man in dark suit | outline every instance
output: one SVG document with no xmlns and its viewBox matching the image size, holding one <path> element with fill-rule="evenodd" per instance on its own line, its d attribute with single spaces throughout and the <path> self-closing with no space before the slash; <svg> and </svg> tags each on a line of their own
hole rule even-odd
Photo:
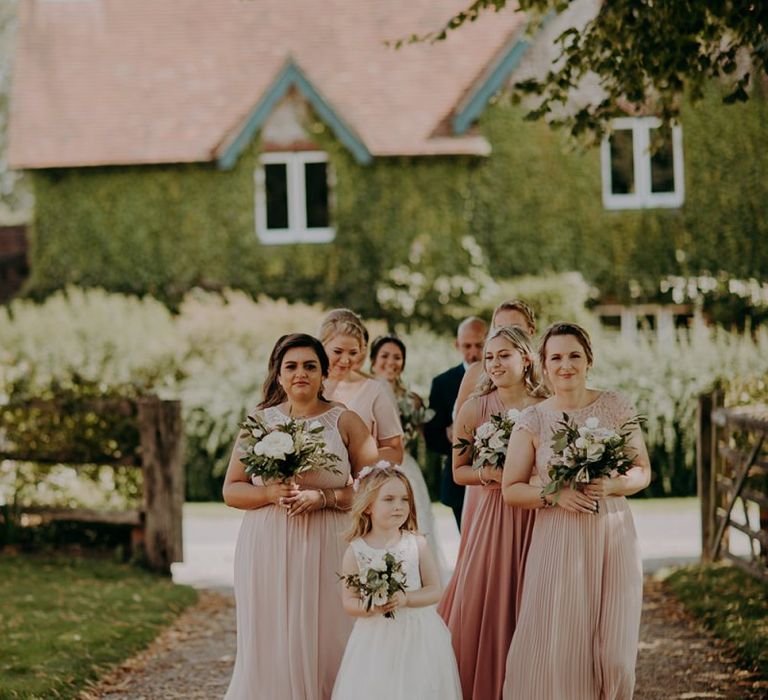
<svg viewBox="0 0 768 700">
<path fill-rule="evenodd" d="M 441 502 L 453 509 L 457 524 L 460 530 L 465 487 L 453 482 L 451 457 L 453 438 L 452 426 L 453 420 L 453 408 L 465 370 L 471 364 L 481 359 L 487 327 L 484 321 L 477 317 L 468 317 L 459 325 L 455 344 L 462 356 L 463 362 L 437 376 L 432 381 L 428 406 L 434 411 L 434 416 L 425 426 L 424 434 L 427 446 L 430 450 L 445 456 L 441 477 Z"/>
</svg>

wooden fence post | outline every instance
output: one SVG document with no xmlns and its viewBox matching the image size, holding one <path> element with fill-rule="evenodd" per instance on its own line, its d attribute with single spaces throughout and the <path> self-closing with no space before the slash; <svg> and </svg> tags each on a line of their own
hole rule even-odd
<svg viewBox="0 0 768 700">
<path fill-rule="evenodd" d="M 143 487 L 145 520 L 144 545 L 148 565 L 154 570 L 164 573 L 170 573 L 170 563 L 182 560 L 182 512 L 184 497 L 183 447 L 183 432 L 180 401 L 162 401 L 156 398 L 144 398 L 137 401 L 141 459 L 144 483 Z"/>
<path fill-rule="evenodd" d="M 697 461 L 697 493 L 700 503 L 701 527 L 701 563 L 711 563 L 711 545 L 714 529 L 715 496 L 714 491 L 714 459 L 713 440 L 715 431 L 712 421 L 712 416 L 714 393 L 709 393 L 698 396 L 697 417 L 696 449 Z"/>
</svg>

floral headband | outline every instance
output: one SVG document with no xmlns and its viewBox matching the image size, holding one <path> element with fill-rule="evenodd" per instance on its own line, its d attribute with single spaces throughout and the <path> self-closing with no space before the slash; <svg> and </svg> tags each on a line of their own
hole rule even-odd
<svg viewBox="0 0 768 700">
<path fill-rule="evenodd" d="M 364 479 L 372 474 L 382 470 L 389 469 L 393 470 L 405 475 L 400 466 L 382 459 L 374 465 L 364 467 L 353 482 L 353 487 L 355 491 L 359 490 L 361 483 Z"/>
</svg>

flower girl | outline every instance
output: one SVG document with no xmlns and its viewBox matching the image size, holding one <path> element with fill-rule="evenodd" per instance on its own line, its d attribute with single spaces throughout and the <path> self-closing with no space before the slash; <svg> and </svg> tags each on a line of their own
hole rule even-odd
<svg viewBox="0 0 768 700">
<path fill-rule="evenodd" d="M 391 700 L 411 698 L 443 700 L 461 700 L 461 690 L 456 663 L 447 628 L 433 607 L 441 595 L 437 566 L 424 537 L 416 533 L 417 526 L 412 489 L 405 474 L 386 462 L 361 470 L 351 514 L 353 523 L 348 536 L 350 543 L 343 560 L 343 604 L 346 611 L 357 619 L 345 651 L 332 696 L 334 700 L 358 700 L 362 697 L 372 700 Z"/>
</svg>

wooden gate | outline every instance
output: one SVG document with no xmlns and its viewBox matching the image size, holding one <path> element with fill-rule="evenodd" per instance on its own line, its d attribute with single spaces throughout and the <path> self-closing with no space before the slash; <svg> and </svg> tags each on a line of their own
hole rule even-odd
<svg viewBox="0 0 768 700">
<path fill-rule="evenodd" d="M 757 578 L 768 581 L 768 411 L 763 407 L 747 406 L 727 409 L 722 407 L 722 392 L 700 395 L 698 408 L 697 461 L 698 493 L 701 505 L 702 561 L 707 562 L 725 558 Z M 733 530 L 743 533 L 748 542 L 748 550 L 735 553 L 731 535 Z"/>
<path fill-rule="evenodd" d="M 35 507 L 18 507 L 19 513 L 38 516 L 43 520 L 66 520 L 133 525 L 132 547 L 143 550 L 142 557 L 153 570 L 168 574 L 172 562 L 182 561 L 182 511 L 184 499 L 183 434 L 180 402 L 160 400 L 154 396 L 131 400 L 85 400 L 77 404 L 77 410 L 120 415 L 136 421 L 138 444 L 124 446 L 117 454 L 90 452 L 86 455 L 76 446 L 54 453 L 42 449 L 26 455 L 11 444 L 4 444 L 0 450 L 0 459 L 46 464 L 66 464 L 75 467 L 86 464 L 99 464 L 140 468 L 142 473 L 142 496 L 140 509 L 116 512 L 82 509 Z M 55 401 L 34 401 L 24 405 L 40 412 L 60 412 L 73 409 Z"/>
</svg>

